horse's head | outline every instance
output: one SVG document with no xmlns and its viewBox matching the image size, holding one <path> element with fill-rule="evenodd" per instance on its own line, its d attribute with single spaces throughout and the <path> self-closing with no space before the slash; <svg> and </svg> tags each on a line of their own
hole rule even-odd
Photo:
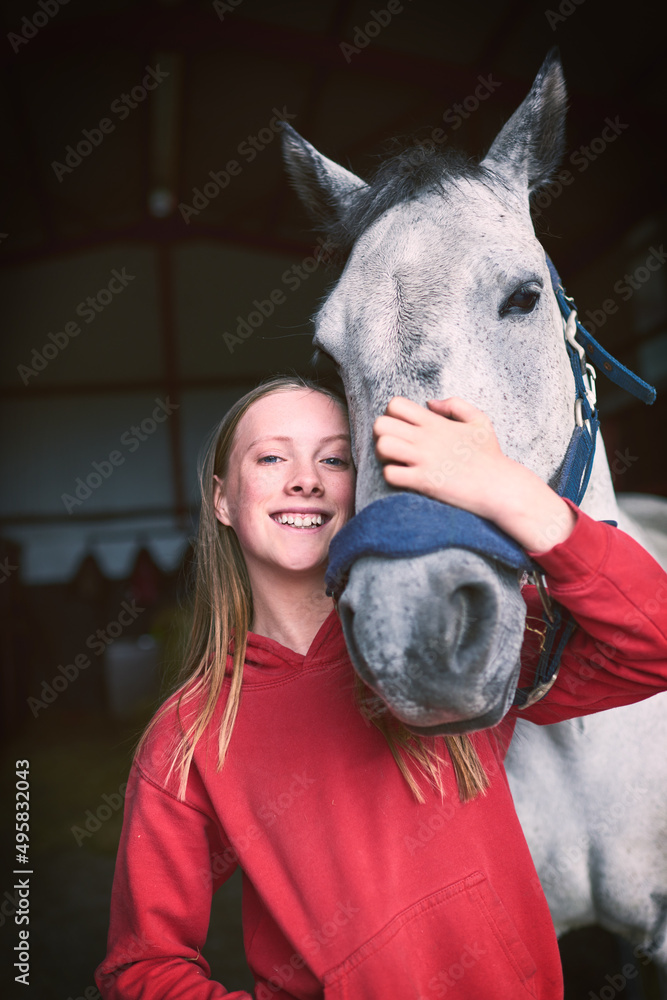
<svg viewBox="0 0 667 1000">
<path fill-rule="evenodd" d="M 373 448 L 372 423 L 395 394 L 419 401 L 458 395 L 489 414 L 503 451 L 550 482 L 561 464 L 573 427 L 574 382 L 563 339 L 563 328 L 543 249 L 534 234 L 529 208 L 529 195 L 549 180 L 562 154 L 565 90 L 559 59 L 553 54 L 544 63 L 527 98 L 501 130 L 483 161 L 474 165 L 440 156 L 418 146 L 383 165 L 371 185 L 321 155 L 287 126 L 283 139 L 289 172 L 304 203 L 350 251 L 343 274 L 317 316 L 315 344 L 339 366 L 349 403 L 358 480 L 357 510 L 393 491 L 385 482 Z M 350 653 L 360 675 L 410 728 L 422 732 L 455 732 L 495 724 L 510 707 L 516 686 L 525 615 L 518 573 L 463 548 L 452 548 L 411 558 L 360 558 L 354 565 L 339 608 Z M 386 524 L 386 531 L 410 531 L 410 524 Z M 464 474 L 464 468 L 442 468 L 441 475 Z"/>
</svg>

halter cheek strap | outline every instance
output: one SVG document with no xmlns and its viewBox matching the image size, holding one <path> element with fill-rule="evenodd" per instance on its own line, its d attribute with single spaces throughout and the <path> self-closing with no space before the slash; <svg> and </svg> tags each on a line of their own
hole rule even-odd
<svg viewBox="0 0 667 1000">
<path fill-rule="evenodd" d="M 369 556 L 401 558 L 427 554 L 448 547 L 464 548 L 494 560 L 513 570 L 524 569 L 532 574 L 543 604 L 544 637 L 532 686 L 516 690 L 514 705 L 524 709 L 544 696 L 555 681 L 562 653 L 577 624 L 569 611 L 549 599 L 541 569 L 514 540 L 491 522 L 459 508 L 417 494 L 396 492 L 368 504 L 331 540 L 326 578 L 327 593 L 337 601 L 345 587 L 350 570 L 357 559 Z M 585 494 L 592 470 L 599 422 L 595 390 L 595 369 L 587 360 L 588 356 L 610 380 L 649 404 L 655 400 L 656 391 L 610 355 L 578 321 L 574 301 L 566 295 L 557 271 L 547 256 L 552 285 L 564 322 L 565 339 L 575 383 L 574 429 L 562 463 L 553 483 L 556 492 L 578 505 Z"/>
<path fill-rule="evenodd" d="M 656 398 L 656 390 L 608 353 L 577 320 L 576 325 L 576 339 L 597 368 L 611 381 L 635 396 L 646 404 L 652 404 Z M 576 307 L 572 298 L 566 294 L 560 278 L 550 258 L 546 254 L 546 260 L 551 279 L 552 287 L 564 319 L 568 320 L 571 312 L 576 312 Z"/>
<path fill-rule="evenodd" d="M 575 382 L 574 429 L 561 466 L 553 484 L 555 491 L 578 506 L 586 492 L 593 466 L 599 422 L 595 386 L 596 370 L 586 357 L 612 381 L 647 404 L 653 404 L 657 391 L 610 355 L 578 321 L 574 300 L 567 295 L 551 259 L 546 255 L 552 286 L 563 318 L 565 340 Z M 543 604 L 543 621 L 546 627 L 534 678 L 531 687 L 517 689 L 513 704 L 521 710 L 529 707 L 545 695 L 557 678 L 561 655 L 576 627 L 576 622 L 570 612 L 549 598 L 541 569 L 538 565 L 532 573 Z"/>
<path fill-rule="evenodd" d="M 656 397 L 656 390 L 611 356 L 578 321 L 574 300 L 566 294 L 559 276 L 551 260 L 546 257 L 552 285 L 564 322 L 565 340 L 575 383 L 575 427 L 562 464 L 553 485 L 555 491 L 579 505 L 586 491 L 592 469 L 599 423 L 595 387 L 596 369 L 586 360 L 589 355 L 594 365 L 609 379 L 647 404 L 652 404 Z"/>
</svg>

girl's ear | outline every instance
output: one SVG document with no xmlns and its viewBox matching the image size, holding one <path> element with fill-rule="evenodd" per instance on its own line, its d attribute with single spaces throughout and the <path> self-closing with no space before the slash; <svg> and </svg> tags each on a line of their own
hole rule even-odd
<svg viewBox="0 0 667 1000">
<path fill-rule="evenodd" d="M 231 522 L 226 507 L 226 501 L 223 481 L 216 475 L 214 475 L 214 508 L 216 517 L 224 526 L 231 526 Z"/>
</svg>

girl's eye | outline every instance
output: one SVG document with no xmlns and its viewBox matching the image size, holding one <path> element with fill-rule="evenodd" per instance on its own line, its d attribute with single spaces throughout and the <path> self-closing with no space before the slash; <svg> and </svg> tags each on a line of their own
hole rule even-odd
<svg viewBox="0 0 667 1000">
<path fill-rule="evenodd" d="M 282 460 L 278 456 L 274 455 L 267 455 L 269 456 L 264 456 L 259 459 L 259 463 L 274 464 Z"/>
<path fill-rule="evenodd" d="M 337 457 L 331 457 L 324 460 L 324 464 L 331 464 L 335 466 L 344 466 L 348 464 L 346 461 Z"/>
<path fill-rule="evenodd" d="M 500 309 L 500 316 L 503 317 L 507 315 L 525 315 L 532 312 L 540 298 L 540 291 L 529 287 L 521 287 L 512 293 Z"/>
</svg>

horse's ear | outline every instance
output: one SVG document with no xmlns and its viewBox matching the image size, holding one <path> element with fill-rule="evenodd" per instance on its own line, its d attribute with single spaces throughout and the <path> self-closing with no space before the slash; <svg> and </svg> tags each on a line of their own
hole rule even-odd
<svg viewBox="0 0 667 1000">
<path fill-rule="evenodd" d="M 565 143 L 565 120 L 567 97 L 561 62 L 557 49 L 553 48 L 548 54 L 537 75 L 528 95 L 497 135 L 482 164 L 493 171 L 499 173 L 515 185 L 517 181 L 527 185 L 529 194 L 550 181 L 563 155 Z"/>
<path fill-rule="evenodd" d="M 289 124 L 285 123 L 282 128 L 282 145 L 285 164 L 293 186 L 307 211 L 318 222 L 328 224 L 341 218 L 344 214 L 352 194 L 367 186 L 365 182 L 354 174 L 321 154 L 298 134 Z"/>
</svg>

